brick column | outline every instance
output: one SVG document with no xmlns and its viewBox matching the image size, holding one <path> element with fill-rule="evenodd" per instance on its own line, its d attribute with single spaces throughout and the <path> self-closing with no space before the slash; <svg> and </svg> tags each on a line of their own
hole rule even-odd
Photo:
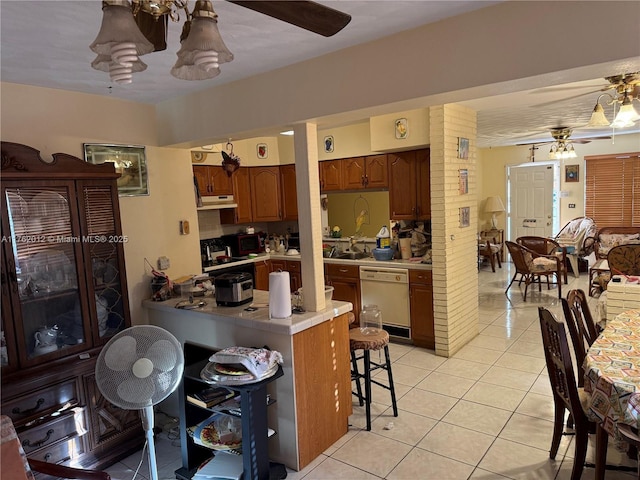
<svg viewBox="0 0 640 480">
<path fill-rule="evenodd" d="M 460 105 L 448 104 L 430 108 L 430 126 L 431 196 L 434 311 L 436 354 L 449 357 L 478 334 L 477 218 L 476 149 L 476 112 Z M 466 169 L 468 173 L 469 194 L 459 194 L 459 169 Z M 469 138 L 469 159 L 458 158 L 459 138 Z M 460 227 L 460 207 L 470 207 L 469 227 Z"/>
</svg>

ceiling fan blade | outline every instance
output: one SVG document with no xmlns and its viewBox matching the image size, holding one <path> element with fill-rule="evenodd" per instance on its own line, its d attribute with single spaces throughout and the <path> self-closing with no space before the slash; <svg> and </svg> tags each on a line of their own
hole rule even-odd
<svg viewBox="0 0 640 480">
<path fill-rule="evenodd" d="M 551 105 L 555 105 L 559 103 L 566 102 L 578 98 L 588 95 L 591 95 L 604 90 L 608 90 L 608 88 L 600 89 L 579 94 L 564 98 L 532 105 L 533 108 L 546 107 Z M 594 101 L 595 103 L 595 98 Z"/>
<path fill-rule="evenodd" d="M 351 16 L 347 14 L 312 1 L 261 1 L 227 0 L 231 3 L 239 5 L 321 35 L 327 37 L 334 35 L 344 28 L 351 21 Z"/>
<path fill-rule="evenodd" d="M 168 15 L 163 15 L 157 18 L 150 14 L 141 10 L 137 14 L 134 18 L 140 30 L 143 34 L 154 46 L 154 51 L 161 51 L 166 50 L 167 46 L 166 42 L 168 26 Z"/>
</svg>

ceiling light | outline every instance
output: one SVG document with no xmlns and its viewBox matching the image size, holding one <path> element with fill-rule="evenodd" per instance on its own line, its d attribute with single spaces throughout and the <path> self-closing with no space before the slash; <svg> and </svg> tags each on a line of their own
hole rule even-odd
<svg viewBox="0 0 640 480">
<path fill-rule="evenodd" d="M 288 130 L 286 131 L 280 132 L 281 135 L 290 136 L 294 135 L 294 131 L 292 130 Z"/>
<path fill-rule="evenodd" d="M 164 48 L 156 46 L 146 38 L 136 23 L 135 15 L 145 15 L 145 19 L 150 16 L 159 21 L 164 14 L 177 22 L 180 18 L 177 9 L 184 9 L 186 17 L 181 36 L 181 47 L 177 54 L 179 58 L 170 73 L 178 78 L 189 80 L 201 80 L 213 78 L 220 73 L 219 65 L 233 60 L 233 55 L 224 44 L 217 27 L 217 16 L 210 0 L 197 0 L 192 13 L 188 12 L 186 0 L 133 0 L 133 7 L 129 0 L 104 0 L 103 5 L 103 17 L 101 29 L 96 39 L 89 47 L 99 55 L 92 63 L 93 68 L 109 72 L 112 81 L 119 83 L 132 83 L 132 73 L 146 70 L 146 65 L 139 60 L 139 56 Z M 157 27 L 155 31 L 146 33 L 150 38 L 157 37 Z M 153 22 L 162 28 L 162 21 Z"/>
<path fill-rule="evenodd" d="M 616 96 L 606 93 L 602 94 L 598 97 L 589 122 L 586 127 L 597 127 L 610 125 L 614 128 L 624 128 L 633 126 L 640 118 L 638 113 L 633 104 L 634 100 L 638 100 L 638 98 L 633 96 L 635 90 L 636 84 L 632 82 L 631 83 L 619 85 L 616 89 Z M 614 120 L 610 124 L 607 119 L 601 101 L 604 97 L 606 105 L 613 105 Z M 616 115 L 616 108 L 619 104 L 619 110 Z"/>
<path fill-rule="evenodd" d="M 551 129 L 551 134 L 555 141 L 551 145 L 549 153 L 549 159 L 554 160 L 559 160 L 572 158 L 576 158 L 577 156 L 573 145 L 569 139 L 572 133 L 572 129 L 562 127 L 562 128 Z"/>
</svg>

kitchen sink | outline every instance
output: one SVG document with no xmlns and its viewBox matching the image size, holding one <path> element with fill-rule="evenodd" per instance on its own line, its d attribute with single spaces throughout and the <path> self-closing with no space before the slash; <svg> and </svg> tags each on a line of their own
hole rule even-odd
<svg viewBox="0 0 640 480">
<path fill-rule="evenodd" d="M 368 253 L 358 252 L 343 252 L 333 258 L 344 259 L 348 259 L 355 260 L 369 258 L 372 256 Z"/>
</svg>

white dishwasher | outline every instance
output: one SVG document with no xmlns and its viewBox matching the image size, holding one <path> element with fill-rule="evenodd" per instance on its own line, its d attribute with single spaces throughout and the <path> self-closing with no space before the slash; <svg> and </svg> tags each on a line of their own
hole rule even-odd
<svg viewBox="0 0 640 480">
<path fill-rule="evenodd" d="M 408 269 L 365 266 L 359 266 L 361 290 L 361 305 L 377 305 L 382 313 L 383 328 L 391 335 L 404 338 L 411 338 L 410 331 L 410 315 L 409 278 Z"/>
</svg>

